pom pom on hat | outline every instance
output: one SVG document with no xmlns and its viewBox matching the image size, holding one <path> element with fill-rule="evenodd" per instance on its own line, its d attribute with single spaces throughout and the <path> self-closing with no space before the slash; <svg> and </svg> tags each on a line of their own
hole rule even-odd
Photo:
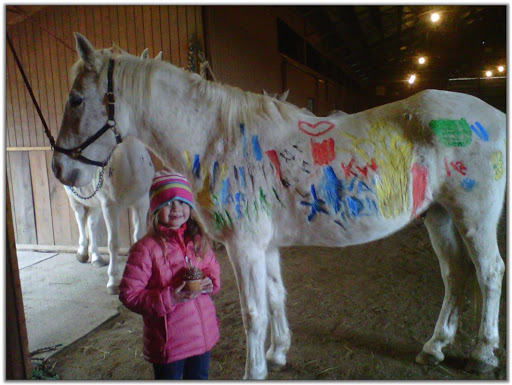
<svg viewBox="0 0 512 385">
<path fill-rule="evenodd" d="M 175 200 L 179 200 L 188 204 L 194 209 L 193 196 L 189 183 L 185 177 L 178 173 L 171 173 L 167 171 L 161 171 L 156 173 L 149 192 L 150 196 L 150 213 L 153 214 L 163 206 Z"/>
</svg>

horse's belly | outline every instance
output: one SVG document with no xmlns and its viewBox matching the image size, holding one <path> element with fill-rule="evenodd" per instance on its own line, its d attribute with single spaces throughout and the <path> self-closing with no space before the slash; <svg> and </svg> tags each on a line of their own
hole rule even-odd
<svg viewBox="0 0 512 385">
<path fill-rule="evenodd" d="M 309 222 L 305 221 L 296 221 L 294 223 L 285 217 L 281 217 L 275 231 L 275 241 L 281 246 L 305 245 L 316 246 L 342 247 L 370 242 L 390 235 L 407 225 L 410 221 L 410 214 L 406 213 L 388 219 L 383 217 L 369 216 L 363 216 L 356 218 L 340 218 L 335 220 L 322 218 L 320 217 Z"/>
</svg>

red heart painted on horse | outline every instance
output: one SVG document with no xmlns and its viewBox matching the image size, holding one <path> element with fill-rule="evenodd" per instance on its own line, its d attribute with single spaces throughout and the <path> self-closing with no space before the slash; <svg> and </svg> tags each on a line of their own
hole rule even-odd
<svg viewBox="0 0 512 385">
<path fill-rule="evenodd" d="M 310 136 L 318 136 L 322 135 L 326 133 L 335 127 L 333 123 L 326 121 L 320 121 L 315 124 L 311 124 L 305 121 L 298 121 L 298 129 Z"/>
</svg>

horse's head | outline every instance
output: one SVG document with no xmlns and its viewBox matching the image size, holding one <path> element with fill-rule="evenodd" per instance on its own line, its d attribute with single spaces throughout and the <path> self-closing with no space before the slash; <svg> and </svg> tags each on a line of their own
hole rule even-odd
<svg viewBox="0 0 512 385">
<path fill-rule="evenodd" d="M 73 186 L 84 186 L 91 181 L 97 166 L 94 162 L 102 163 L 107 161 L 117 143 L 114 133 L 117 128 L 109 126 L 115 123 L 109 119 L 108 114 L 109 107 L 107 93 L 109 60 L 118 54 L 112 49 L 96 50 L 86 38 L 80 34 L 75 33 L 77 51 L 80 58 L 72 68 L 73 85 L 68 95 L 52 161 L 52 167 L 54 174 L 63 184 Z M 105 132 L 91 142 L 99 131 L 106 127 Z M 86 160 L 93 160 L 92 164 Z"/>
</svg>

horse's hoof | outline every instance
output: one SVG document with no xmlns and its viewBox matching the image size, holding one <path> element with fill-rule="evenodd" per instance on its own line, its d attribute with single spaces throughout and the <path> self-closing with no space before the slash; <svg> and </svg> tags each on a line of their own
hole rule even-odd
<svg viewBox="0 0 512 385">
<path fill-rule="evenodd" d="M 474 374 L 482 374 L 487 373 L 492 371 L 497 367 L 495 366 L 487 363 L 473 358 L 470 358 L 467 363 L 464 369 L 466 372 Z"/>
<path fill-rule="evenodd" d="M 81 263 L 87 263 L 89 259 L 89 257 L 87 253 L 85 254 L 76 253 L 76 259 Z"/>
<path fill-rule="evenodd" d="M 416 363 L 423 365 L 429 365 L 433 366 L 439 364 L 442 360 L 438 359 L 435 355 L 428 353 L 422 350 L 416 357 L 415 359 Z"/>
<path fill-rule="evenodd" d="M 107 287 L 108 294 L 111 295 L 118 295 L 119 293 L 119 287 L 117 286 L 113 286 L 111 287 Z"/>
<path fill-rule="evenodd" d="M 98 268 L 101 267 L 108 265 L 108 262 L 104 261 L 103 259 L 99 258 L 92 262 L 92 264 L 93 266 Z"/>
</svg>

